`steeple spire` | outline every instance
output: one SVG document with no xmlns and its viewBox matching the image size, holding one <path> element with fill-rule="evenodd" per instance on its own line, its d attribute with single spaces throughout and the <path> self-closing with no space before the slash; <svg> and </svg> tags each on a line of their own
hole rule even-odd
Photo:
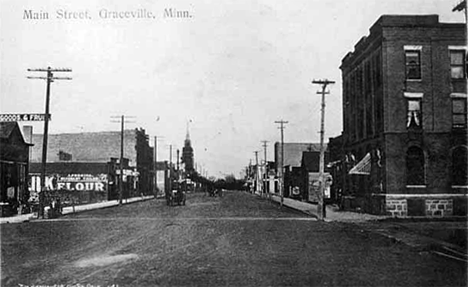
<svg viewBox="0 0 468 287">
<path fill-rule="evenodd" d="M 189 124 L 192 120 L 187 120 L 187 130 L 186 137 L 182 151 L 182 161 L 185 165 L 185 171 L 189 173 L 189 174 L 193 172 L 194 170 L 193 147 L 192 149 L 191 144 L 189 130 Z"/>
<path fill-rule="evenodd" d="M 189 121 L 187 121 L 186 134 L 186 140 L 189 141 L 190 141 L 189 126 Z"/>
</svg>

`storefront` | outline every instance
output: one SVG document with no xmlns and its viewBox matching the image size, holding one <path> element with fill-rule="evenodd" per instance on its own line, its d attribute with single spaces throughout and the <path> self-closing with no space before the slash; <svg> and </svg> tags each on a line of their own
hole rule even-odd
<svg viewBox="0 0 468 287">
<path fill-rule="evenodd" d="M 119 177 L 120 171 L 116 162 L 112 160 L 106 163 L 100 162 L 59 162 L 47 163 L 45 180 L 44 185 L 46 193 L 45 196 L 46 206 L 51 199 L 60 198 L 61 202 L 64 206 L 93 203 L 115 199 L 119 198 Z M 31 163 L 29 179 L 30 202 L 38 203 L 38 193 L 41 187 L 40 163 Z M 127 166 L 124 166 L 123 171 L 122 192 L 124 198 L 135 196 L 135 191 L 137 187 L 137 174 Z"/>
<path fill-rule="evenodd" d="M 29 156 L 29 148 L 31 144 L 26 143 L 17 122 L 0 122 L 0 206 L 0 216 L 10 216 L 19 213 L 23 213 L 27 212 L 29 195 L 27 184 L 27 179 Z"/>
</svg>

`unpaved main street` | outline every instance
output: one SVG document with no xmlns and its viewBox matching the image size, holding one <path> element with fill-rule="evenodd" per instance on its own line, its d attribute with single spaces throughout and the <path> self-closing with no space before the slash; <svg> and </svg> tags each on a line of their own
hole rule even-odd
<svg viewBox="0 0 468 287">
<path fill-rule="evenodd" d="M 375 233 L 365 231 L 352 224 L 319 222 L 286 208 L 280 210 L 277 205 L 243 192 L 229 192 L 220 198 L 207 197 L 203 194 L 189 194 L 186 206 L 167 207 L 162 200 L 153 200 L 66 216 L 56 220 L 35 221 L 26 223 L 1 225 L 1 278 L 2 286 L 40 285 L 111 286 L 196 286 L 466 286 L 466 263 L 454 261 L 425 252 L 419 252 Z"/>
</svg>

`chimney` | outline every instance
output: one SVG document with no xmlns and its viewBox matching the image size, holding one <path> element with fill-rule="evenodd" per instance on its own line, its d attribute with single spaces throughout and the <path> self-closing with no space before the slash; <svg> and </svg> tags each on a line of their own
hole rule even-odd
<svg viewBox="0 0 468 287">
<path fill-rule="evenodd" d="M 32 141 L 33 130 L 33 126 L 23 126 L 23 129 L 22 129 L 25 142 L 30 144 L 34 143 Z"/>
</svg>

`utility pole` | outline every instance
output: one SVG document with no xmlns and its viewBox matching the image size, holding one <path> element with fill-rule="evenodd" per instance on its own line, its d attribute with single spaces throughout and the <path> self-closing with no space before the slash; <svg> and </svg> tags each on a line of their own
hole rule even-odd
<svg viewBox="0 0 468 287">
<path fill-rule="evenodd" d="M 157 136 L 154 136 L 154 171 L 154 195 L 156 199 L 158 191 L 157 182 Z"/>
<path fill-rule="evenodd" d="M 173 176 L 172 171 L 173 167 L 172 160 L 172 144 L 170 144 L 169 147 L 169 179 L 169 192 L 172 192 Z"/>
<path fill-rule="evenodd" d="M 158 136 L 154 136 L 154 172 L 154 195 L 156 199 L 158 191 L 157 182 L 157 144 Z M 160 135 L 159 138 L 162 138 Z"/>
<path fill-rule="evenodd" d="M 121 141 L 120 146 L 120 153 L 119 168 L 120 172 L 119 177 L 119 206 L 122 205 L 123 197 L 123 168 L 124 148 L 124 123 L 132 123 L 135 121 L 126 121 L 125 118 L 133 118 L 135 117 L 126 116 L 122 115 L 120 116 L 111 116 L 113 117 L 110 117 L 115 119 L 120 118 L 120 120 L 116 121 L 117 120 L 110 121 L 112 122 L 121 124 L 121 128 L 120 141 Z"/>
<path fill-rule="evenodd" d="M 179 154 L 180 152 L 178 148 L 176 152 L 177 156 L 176 162 L 177 170 L 177 177 L 178 181 L 180 179 L 179 168 Z"/>
<path fill-rule="evenodd" d="M 39 204 L 38 218 L 40 217 L 44 218 L 44 204 L 45 196 L 44 198 L 45 188 L 45 180 L 46 168 L 47 156 L 48 134 L 48 125 L 50 114 L 49 115 L 50 95 L 50 84 L 56 80 L 72 80 L 72 77 L 54 77 L 53 72 L 72 72 L 72 69 L 54 69 L 49 67 L 45 69 L 44 68 L 36 69 L 27 69 L 28 72 L 47 72 L 47 77 L 28 76 L 27 79 L 42 79 L 47 81 L 46 88 L 45 116 L 44 121 L 43 145 L 42 148 L 42 158 L 40 183 Z"/>
<path fill-rule="evenodd" d="M 284 124 L 288 124 L 288 121 L 281 120 L 279 121 L 275 121 L 275 123 L 280 124 L 279 130 L 280 128 L 281 132 L 281 164 L 279 169 L 280 173 L 280 177 L 279 180 L 281 201 L 280 205 L 281 207 L 283 206 L 284 198 Z"/>
<path fill-rule="evenodd" d="M 258 151 L 254 151 L 256 160 L 255 175 L 255 194 L 258 191 L 259 187 L 259 173 L 258 156 Z"/>
<path fill-rule="evenodd" d="M 325 154 L 324 145 L 324 137 L 325 129 L 324 131 L 325 113 L 325 95 L 330 93 L 326 91 L 327 86 L 336 82 L 325 79 L 323 80 L 313 80 L 312 83 L 314 84 L 318 84 L 322 86 L 322 91 L 319 91 L 316 93 L 321 95 L 321 119 L 320 142 L 320 151 L 319 174 L 319 185 L 318 208 L 318 214 L 319 220 L 323 220 L 326 216 L 326 206 L 324 198 L 325 183 L 324 182 L 324 152 Z"/>
<path fill-rule="evenodd" d="M 261 142 L 264 144 L 262 145 L 264 149 L 264 168 L 263 183 L 263 193 L 267 193 L 267 173 L 268 175 L 267 166 L 268 166 L 267 161 L 267 145 L 268 141 L 265 140 Z"/>
<path fill-rule="evenodd" d="M 248 166 L 249 172 L 249 176 L 248 176 L 249 178 L 249 182 L 251 177 L 252 171 L 252 159 L 249 159 L 249 168 Z M 253 193 L 253 189 L 252 187 L 252 191 Z M 248 191 L 251 192 L 251 190 Z M 250 190 L 250 185 L 249 188 Z"/>
</svg>

